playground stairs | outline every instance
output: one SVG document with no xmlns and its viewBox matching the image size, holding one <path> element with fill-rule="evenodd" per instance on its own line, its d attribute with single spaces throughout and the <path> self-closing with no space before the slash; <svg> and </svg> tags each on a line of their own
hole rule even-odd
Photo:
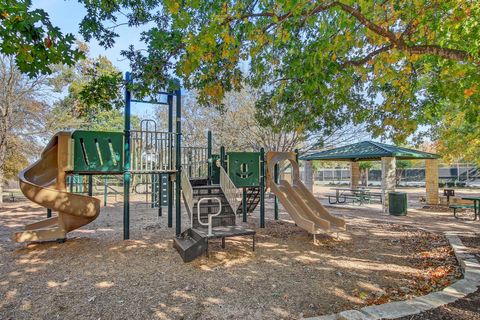
<svg viewBox="0 0 480 320">
<path fill-rule="evenodd" d="M 197 185 L 192 187 L 193 189 L 193 195 L 194 201 L 193 212 L 188 212 L 189 216 L 193 213 L 193 227 L 196 228 L 201 227 L 197 219 L 198 209 L 197 204 L 200 199 L 205 198 L 216 198 L 220 199 L 222 208 L 220 214 L 212 219 L 212 227 L 223 226 L 230 226 L 235 225 L 235 214 L 228 202 L 220 186 L 218 185 Z M 207 223 L 209 214 L 213 214 L 217 213 L 219 209 L 218 202 L 214 200 L 206 200 L 202 202 L 200 209 L 200 219 L 203 223 Z"/>
<path fill-rule="evenodd" d="M 206 254 L 208 250 L 208 239 L 206 227 L 199 224 L 197 216 L 198 212 L 198 201 L 203 198 L 216 198 L 220 199 L 222 208 L 220 214 L 212 218 L 212 226 L 215 232 L 219 228 L 225 230 L 221 228 L 235 228 L 235 213 L 229 204 L 220 186 L 221 185 L 207 185 L 207 180 L 197 179 L 191 179 L 190 182 L 192 186 L 194 203 L 192 213 L 186 205 L 187 212 L 190 218 L 193 216 L 193 226 L 185 231 L 178 237 L 175 238 L 173 246 L 178 251 L 184 262 L 189 262 L 202 255 Z M 219 208 L 218 202 L 214 200 L 205 200 L 201 203 L 200 212 L 200 219 L 203 223 L 207 223 L 209 214 L 214 214 L 218 212 Z M 231 229 L 235 232 L 228 232 L 222 235 L 224 237 L 232 236 L 240 231 Z"/>
<path fill-rule="evenodd" d="M 178 252 L 182 258 L 183 262 L 189 262 L 193 260 L 202 255 L 206 254 L 208 249 L 208 238 L 203 234 L 199 232 L 195 229 L 190 228 L 185 231 L 178 237 L 174 238 L 173 246 Z"/>
<path fill-rule="evenodd" d="M 260 187 L 250 187 L 252 188 L 247 188 L 246 200 L 247 206 L 247 211 L 248 213 L 252 213 L 260 202 Z M 243 200 L 239 205 L 236 211 L 237 214 L 242 214 L 243 212 Z"/>
</svg>

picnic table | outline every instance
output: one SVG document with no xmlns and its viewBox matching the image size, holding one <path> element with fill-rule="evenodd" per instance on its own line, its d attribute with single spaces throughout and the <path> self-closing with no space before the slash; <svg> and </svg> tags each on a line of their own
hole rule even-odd
<svg viewBox="0 0 480 320">
<path fill-rule="evenodd" d="M 478 196 L 466 196 L 461 198 L 464 200 L 469 200 L 473 201 L 474 205 L 473 204 L 474 214 L 474 219 L 472 220 L 476 220 L 478 216 L 479 219 L 480 217 L 480 197 Z"/>
<path fill-rule="evenodd" d="M 353 201 L 357 200 L 359 203 L 359 205 L 361 205 L 366 201 L 368 200 L 368 195 L 370 191 L 369 189 L 363 188 L 334 188 L 331 190 L 335 190 L 335 196 L 328 196 L 329 203 L 332 204 L 341 203 L 345 203 L 347 199 L 348 198 L 353 199 Z M 332 202 L 331 198 L 332 200 L 333 197 L 336 201 Z M 341 200 L 343 197 L 343 201 Z"/>
</svg>

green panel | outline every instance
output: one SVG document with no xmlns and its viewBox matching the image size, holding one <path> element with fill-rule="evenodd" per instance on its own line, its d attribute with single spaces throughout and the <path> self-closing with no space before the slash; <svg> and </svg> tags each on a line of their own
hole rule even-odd
<svg viewBox="0 0 480 320">
<path fill-rule="evenodd" d="M 220 182 L 220 155 L 216 154 L 212 154 L 211 158 L 208 160 L 209 164 L 210 167 L 211 165 L 211 169 L 212 177 L 211 175 L 212 183 L 213 184 L 219 184 Z"/>
<path fill-rule="evenodd" d="M 227 152 L 227 165 L 228 173 L 235 186 L 239 188 L 248 187 L 252 187 L 259 186 L 260 182 L 260 152 Z"/>
<path fill-rule="evenodd" d="M 73 171 L 85 173 L 94 172 L 102 172 L 119 173 L 123 172 L 123 132 L 117 132 L 83 131 L 77 130 L 72 134 L 73 146 Z"/>
</svg>

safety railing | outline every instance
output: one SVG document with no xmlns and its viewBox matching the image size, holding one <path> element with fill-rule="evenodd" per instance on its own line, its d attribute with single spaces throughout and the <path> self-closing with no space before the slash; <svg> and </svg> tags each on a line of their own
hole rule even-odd
<svg viewBox="0 0 480 320">
<path fill-rule="evenodd" d="M 193 193 L 193 189 L 188 176 L 186 172 L 182 170 L 182 175 L 181 182 L 182 190 L 184 198 L 185 205 L 187 206 L 191 216 L 191 225 L 193 228 L 193 217 L 194 213 L 193 212 L 194 202 Z"/>
<path fill-rule="evenodd" d="M 221 201 L 219 198 L 215 197 L 204 197 L 206 198 L 201 198 L 197 203 L 197 215 L 198 223 L 201 225 L 208 226 L 208 236 L 212 236 L 213 235 L 212 228 L 212 223 L 213 217 L 218 216 L 222 211 L 222 206 Z M 214 200 L 218 202 L 219 206 L 218 212 L 214 214 L 208 214 L 207 223 L 202 222 L 201 219 L 201 212 L 200 208 L 203 201 L 207 201 L 208 200 Z M 193 228 L 193 213 L 192 215 L 191 225 Z"/>
<path fill-rule="evenodd" d="M 175 171 L 175 151 L 174 146 L 176 135 L 175 133 L 151 131 L 145 130 L 133 130 L 130 132 L 131 136 L 131 171 L 134 173 L 152 173 L 166 171 Z"/>
<path fill-rule="evenodd" d="M 189 177 L 194 178 L 203 177 L 207 177 L 208 173 L 208 149 L 203 147 L 182 147 L 182 162 L 181 160 L 183 170 L 187 171 Z"/>
<path fill-rule="evenodd" d="M 231 207 L 234 211 L 235 213 L 237 206 L 238 208 L 238 190 L 223 167 L 220 167 L 220 186 L 227 200 Z"/>
</svg>

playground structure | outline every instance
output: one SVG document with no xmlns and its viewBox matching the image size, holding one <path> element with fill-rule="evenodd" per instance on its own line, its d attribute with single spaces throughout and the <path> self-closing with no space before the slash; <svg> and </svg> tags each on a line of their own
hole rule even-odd
<svg viewBox="0 0 480 320">
<path fill-rule="evenodd" d="M 258 152 L 226 152 L 222 146 L 219 154 L 212 154 L 212 134 L 208 132 L 206 147 L 182 147 L 181 118 L 181 90 L 158 93 L 167 97 L 166 103 L 158 100 L 146 101 L 133 99 L 130 90 L 125 90 L 125 132 L 75 131 L 71 133 L 62 132 L 57 134 L 46 147 L 39 161 L 26 169 L 19 175 L 22 192 L 31 200 L 47 208 L 47 219 L 27 226 L 24 231 L 15 234 L 14 238 L 17 242 L 64 240 L 67 233 L 94 220 L 100 214 L 100 200 L 93 197 L 93 188 L 101 178 L 94 184 L 94 176 L 104 177 L 104 203 L 106 204 L 109 187 L 107 177 L 123 175 L 123 239 L 129 239 L 130 206 L 130 192 L 145 195 L 145 201 L 140 204 L 158 208 L 158 215 L 162 217 L 162 207 L 167 206 L 167 226 L 173 228 L 173 209 L 175 205 L 175 246 L 185 261 L 189 261 L 208 251 L 208 239 L 221 237 L 223 246 L 227 237 L 252 235 L 255 244 L 255 231 L 236 224 L 237 215 L 242 214 L 242 222 L 247 222 L 248 213 L 252 213 L 260 205 L 259 227 L 265 228 L 265 192 L 268 185 L 275 196 L 275 219 L 278 219 L 278 200 L 283 205 L 298 226 L 315 235 L 321 232 L 345 230 L 345 221 L 331 216 L 306 188 L 299 179 L 297 153 L 268 153 L 266 158 L 263 148 Z M 156 122 L 152 120 L 142 120 L 139 128 L 130 129 L 131 102 L 148 103 L 168 106 L 168 132 L 159 131 Z M 293 182 L 278 181 L 279 165 L 289 159 L 293 169 Z M 182 232 L 181 211 L 181 196 L 190 219 L 190 228 Z M 176 125 L 173 131 L 173 109 L 176 113 Z M 88 188 L 84 187 L 83 176 L 88 177 Z M 128 72 L 126 78 L 127 84 L 132 81 Z M 58 216 L 51 218 L 52 211 L 58 212 Z M 85 190 L 89 190 L 87 195 L 79 194 Z M 70 192 L 66 191 L 70 184 Z"/>
<path fill-rule="evenodd" d="M 23 171 L 19 176 L 22 191 L 31 200 L 47 208 L 47 220 L 27 226 L 25 232 L 16 234 L 13 238 L 18 241 L 64 240 L 67 233 L 94 220 L 99 214 L 100 201 L 93 197 L 93 176 L 123 175 L 123 239 L 129 239 L 130 202 L 129 195 L 132 189 L 144 188 L 140 193 L 150 194 L 155 197 L 149 204 L 159 207 L 159 214 L 161 214 L 161 202 L 167 205 L 168 226 L 173 227 L 173 203 L 176 199 L 176 234 L 180 234 L 181 226 L 180 189 L 181 173 L 181 91 L 159 92 L 158 96 L 166 96 L 166 101 L 146 101 L 133 99 L 127 84 L 133 83 L 130 74 L 126 72 L 125 106 L 124 115 L 125 119 L 124 132 L 75 131 L 71 133 L 60 133 L 55 136 L 44 151 L 40 160 Z M 156 104 L 168 106 L 168 132 L 159 132 L 151 121 L 142 122 L 140 129 L 131 130 L 131 102 Z M 70 178 L 70 192 L 67 192 L 67 177 L 88 176 L 88 196 L 72 193 L 76 178 Z M 75 223 L 71 223 L 63 218 L 77 215 L 82 218 L 74 218 Z M 58 211 L 58 216 L 52 219 L 52 211 Z M 175 130 L 173 129 L 174 109 L 176 122 Z M 197 151 L 187 150 L 185 154 L 192 154 Z M 160 196 L 160 191 L 166 191 L 167 195 Z"/>
</svg>

